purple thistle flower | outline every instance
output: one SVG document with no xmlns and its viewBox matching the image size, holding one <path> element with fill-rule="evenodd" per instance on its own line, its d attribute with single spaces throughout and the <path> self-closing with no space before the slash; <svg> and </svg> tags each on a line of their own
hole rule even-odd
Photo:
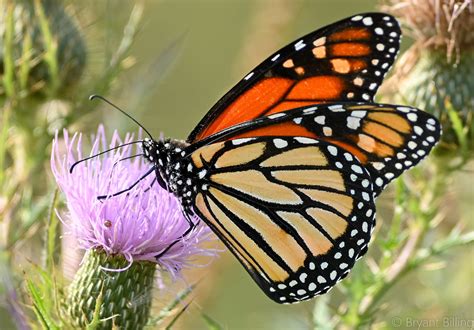
<svg viewBox="0 0 474 330">
<path fill-rule="evenodd" d="M 69 172 L 70 166 L 76 161 L 83 158 L 82 149 L 82 134 L 75 134 L 70 138 L 68 132 L 64 130 L 64 148 L 60 145 L 57 133 L 54 140 L 51 161 L 51 167 L 56 180 L 66 197 L 68 212 L 66 216 L 61 218 L 68 230 L 77 240 L 81 248 L 87 250 L 98 248 L 103 249 L 109 255 L 122 254 L 130 263 L 140 260 L 145 260 L 155 262 L 166 270 L 174 277 L 179 274 L 180 270 L 192 264 L 192 257 L 198 255 L 214 256 L 217 250 L 201 248 L 198 243 L 215 239 L 211 231 L 197 219 L 193 221 L 199 225 L 186 238 L 180 238 L 189 226 L 175 197 L 165 191 L 157 184 L 150 187 L 156 176 L 152 174 L 127 193 L 101 200 L 96 199 L 101 195 L 110 195 L 129 187 L 152 166 L 141 157 L 137 157 L 120 161 L 119 160 L 141 152 L 135 146 L 126 146 L 84 162 L 75 167 L 72 173 Z M 109 145 L 102 124 L 93 140 L 91 156 L 103 150 L 133 141 L 133 134 L 127 134 L 122 141 L 116 130 Z M 176 240 L 181 240 L 156 261 L 156 257 Z"/>
</svg>

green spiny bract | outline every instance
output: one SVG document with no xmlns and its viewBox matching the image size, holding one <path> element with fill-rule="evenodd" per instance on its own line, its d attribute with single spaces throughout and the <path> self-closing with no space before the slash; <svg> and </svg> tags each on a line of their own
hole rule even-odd
<svg viewBox="0 0 474 330">
<path fill-rule="evenodd" d="M 136 261 L 131 264 L 122 256 L 109 256 L 101 250 L 89 250 L 86 255 L 84 261 L 69 288 L 64 306 L 67 320 L 76 328 L 84 328 L 92 323 L 96 326 L 95 329 L 112 329 L 113 325 L 121 329 L 142 329 L 148 321 L 152 300 L 152 293 L 156 264 L 148 261 Z M 109 271 L 105 269 L 114 269 L 123 271 Z"/>
<path fill-rule="evenodd" d="M 472 117 L 474 113 L 474 52 L 466 53 L 460 58 L 458 63 L 447 63 L 445 54 L 433 52 L 425 52 L 419 57 L 417 62 L 409 74 L 403 79 L 403 83 L 399 85 L 399 93 L 405 103 L 415 105 L 424 110 L 433 114 L 440 119 L 443 126 L 443 142 L 453 146 L 458 144 L 457 138 L 453 130 L 451 120 L 448 113 L 451 108 L 456 111 L 463 125 L 471 137 L 471 141 L 474 133 L 471 128 L 474 123 Z"/>
</svg>

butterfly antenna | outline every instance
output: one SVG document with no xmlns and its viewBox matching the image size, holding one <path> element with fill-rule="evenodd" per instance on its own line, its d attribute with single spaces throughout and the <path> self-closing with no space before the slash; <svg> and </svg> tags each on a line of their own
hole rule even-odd
<svg viewBox="0 0 474 330">
<path fill-rule="evenodd" d="M 146 132 L 146 134 L 151 138 L 149 139 L 155 140 L 148 130 L 135 119 L 133 117 L 117 106 L 102 96 L 100 95 L 94 94 L 89 97 L 89 100 L 99 99 L 108 104 L 114 108 L 119 111 L 130 119 Z"/>
<path fill-rule="evenodd" d="M 141 141 L 134 141 L 127 143 L 122 144 L 118 146 L 108 149 L 88 157 L 82 159 L 77 161 L 70 166 L 69 172 L 72 173 L 74 168 L 78 165 L 83 162 L 94 158 L 102 155 L 109 152 L 126 146 L 136 144 L 144 142 L 140 140 Z"/>
</svg>

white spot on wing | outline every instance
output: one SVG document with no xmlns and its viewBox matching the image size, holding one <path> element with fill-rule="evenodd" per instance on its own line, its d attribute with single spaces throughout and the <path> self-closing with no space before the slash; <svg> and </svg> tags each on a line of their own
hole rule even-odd
<svg viewBox="0 0 474 330">
<path fill-rule="evenodd" d="M 240 138 L 242 139 L 238 139 L 232 140 L 232 144 L 235 145 L 240 145 L 247 142 L 254 140 L 254 138 Z"/>
<path fill-rule="evenodd" d="M 299 40 L 294 46 L 295 50 L 298 51 L 304 48 L 305 46 L 306 48 L 306 43 L 305 45 L 303 40 Z"/>
<path fill-rule="evenodd" d="M 280 54 L 277 54 L 270 60 L 274 62 L 275 61 L 280 57 Z"/>
<path fill-rule="evenodd" d="M 417 120 L 417 114 L 412 112 L 412 113 L 407 114 L 407 118 L 412 122 L 416 122 Z"/>
<path fill-rule="evenodd" d="M 244 80 L 249 80 L 254 74 L 254 72 L 252 72 L 250 73 L 244 77 Z"/>
<path fill-rule="evenodd" d="M 314 119 L 315 122 L 321 125 L 324 125 L 325 123 L 325 116 L 316 116 Z"/>
<path fill-rule="evenodd" d="M 363 172 L 361 167 L 355 164 L 354 163 L 351 167 L 351 168 L 355 173 L 362 174 Z"/>
<path fill-rule="evenodd" d="M 367 112 L 365 111 L 360 110 L 356 110 L 351 112 L 351 116 L 360 118 L 364 118 L 366 116 Z"/>
<path fill-rule="evenodd" d="M 408 107 L 400 106 L 396 108 L 398 109 L 397 110 L 401 111 L 402 112 L 409 113 L 412 109 Z"/>
<path fill-rule="evenodd" d="M 198 173 L 198 177 L 201 179 L 204 178 L 207 173 L 207 170 L 204 169 L 202 170 Z"/>
<path fill-rule="evenodd" d="M 286 147 L 288 144 L 288 142 L 282 139 L 277 138 L 273 140 L 274 145 L 278 148 L 280 149 Z"/>
<path fill-rule="evenodd" d="M 311 114 L 315 112 L 316 109 L 317 111 L 318 107 L 311 107 L 306 109 L 305 110 L 304 108 L 303 113 L 307 114 Z"/>
<path fill-rule="evenodd" d="M 360 118 L 351 117 L 347 117 L 347 127 L 355 130 L 359 128 L 360 126 Z"/>
<path fill-rule="evenodd" d="M 341 112 L 345 111 L 345 110 L 342 105 L 338 104 L 336 105 L 328 106 L 328 109 L 334 112 Z"/>
<path fill-rule="evenodd" d="M 305 137 L 295 137 L 294 139 L 298 142 L 302 144 L 314 144 L 318 142 L 317 140 L 312 139 Z"/>
<path fill-rule="evenodd" d="M 333 146 L 328 146 L 327 148 L 330 154 L 334 156 L 337 156 L 337 148 Z"/>
<path fill-rule="evenodd" d="M 269 119 L 273 119 L 286 116 L 286 114 L 284 113 L 279 112 L 281 113 L 276 113 L 268 116 Z"/>
<path fill-rule="evenodd" d="M 362 21 L 364 25 L 369 26 L 373 25 L 373 21 L 371 17 L 365 17 Z"/>
</svg>

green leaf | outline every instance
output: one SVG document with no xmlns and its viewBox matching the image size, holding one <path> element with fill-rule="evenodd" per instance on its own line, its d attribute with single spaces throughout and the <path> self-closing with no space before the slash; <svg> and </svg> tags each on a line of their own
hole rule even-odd
<svg viewBox="0 0 474 330">
<path fill-rule="evenodd" d="M 322 295 L 324 296 L 317 297 L 314 307 L 313 312 L 313 329 L 329 330 L 333 329 L 330 311 L 328 306 L 329 298 L 327 295 Z"/>
<path fill-rule="evenodd" d="M 429 247 L 424 249 L 420 249 L 415 257 L 414 256 L 408 265 L 408 269 L 412 270 L 420 266 L 426 262 L 432 257 L 442 254 L 453 248 L 468 245 L 474 243 L 474 231 L 471 231 L 464 234 L 459 234 L 456 229 L 453 229 L 449 236 L 443 239 L 439 240 Z"/>
<path fill-rule="evenodd" d="M 224 328 L 217 322 L 208 315 L 204 313 L 201 314 L 201 315 L 206 323 L 207 326 L 209 330 L 220 330 Z"/>
<path fill-rule="evenodd" d="M 138 30 L 139 23 L 141 20 L 143 14 L 144 8 L 142 4 L 138 3 L 133 8 L 126 26 L 125 26 L 122 39 L 116 51 L 113 55 L 111 60 L 102 77 L 98 79 L 96 84 L 92 88 L 93 93 L 98 94 L 102 94 L 106 92 L 110 86 L 112 81 L 113 81 L 123 68 L 122 64 L 128 55 Z"/>
<path fill-rule="evenodd" d="M 48 219 L 48 225 L 46 233 L 46 256 L 45 265 L 47 270 L 52 274 L 54 269 L 56 245 L 58 233 L 58 229 L 59 221 L 54 211 L 57 203 L 58 197 L 58 190 L 56 187 L 54 194 L 49 210 Z"/>
<path fill-rule="evenodd" d="M 100 310 L 102 306 L 103 298 L 103 283 L 100 291 L 96 301 L 95 304 L 93 317 L 91 321 L 87 326 L 86 329 L 89 330 L 94 330 L 99 326 L 101 322 L 100 315 Z"/>
<path fill-rule="evenodd" d="M 462 120 L 456 110 L 448 100 L 445 105 L 448 115 L 450 121 L 455 134 L 461 148 L 462 154 L 466 155 L 468 148 L 467 136 L 467 132 L 464 128 Z"/>
<path fill-rule="evenodd" d="M 41 295 L 39 288 L 28 278 L 26 281 L 28 293 L 32 301 L 33 305 L 33 309 L 43 329 L 60 329 L 58 325 L 54 321 L 53 317 L 50 314 L 51 309 L 47 308 L 45 305 L 45 297 Z"/>
<path fill-rule="evenodd" d="M 103 94 L 107 94 L 111 87 L 114 80 L 116 80 L 120 73 L 126 69 L 123 64 L 125 59 L 128 57 L 131 47 L 135 39 L 144 9 L 143 4 L 139 2 L 135 4 L 125 27 L 121 41 L 111 60 L 101 75 L 95 78 L 93 83 L 86 85 L 83 91 L 78 92 L 79 95 Z M 79 117 L 84 115 L 82 111 L 72 111 L 65 119 L 65 126 L 73 124 Z M 85 102 L 88 102 L 88 98 L 82 97 L 74 104 L 74 108 L 82 110 L 85 106 Z M 100 103 L 94 102 L 87 105 L 87 108 L 91 110 Z"/>
<path fill-rule="evenodd" d="M 12 232 L 9 234 L 8 239 L 9 239 L 7 247 L 9 249 L 13 248 L 13 246 L 26 237 L 29 230 L 36 224 L 42 220 L 47 212 L 50 202 L 48 197 L 42 198 L 38 200 L 34 200 L 32 190 L 30 186 L 29 189 L 25 189 L 20 193 L 22 193 L 21 200 L 20 214 L 19 218 L 23 219 L 20 227 L 16 228 L 12 228 Z"/>
<path fill-rule="evenodd" d="M 195 288 L 198 284 L 196 283 L 186 288 L 186 289 L 180 292 L 174 300 L 161 310 L 157 317 L 151 318 L 148 322 L 147 326 L 156 326 L 160 324 L 168 317 L 173 314 L 175 308 L 182 302 L 186 299 Z"/>
<path fill-rule="evenodd" d="M 33 52 L 32 45 L 32 41 L 30 28 L 29 27 L 25 33 L 24 32 L 24 37 L 22 47 L 22 53 L 20 61 L 19 72 L 19 83 L 21 92 L 26 92 L 28 85 L 28 81 L 29 75 L 32 65 L 31 61 Z"/>
<path fill-rule="evenodd" d="M 47 17 L 46 16 L 42 2 L 39 0 L 34 0 L 35 12 L 38 18 L 40 24 L 39 24 L 44 43 L 45 48 L 44 59 L 48 66 L 49 75 L 51 80 L 50 89 L 51 94 L 55 93 L 59 87 L 59 73 L 57 59 L 57 50 L 58 46 L 57 41 L 53 38 Z"/>
<path fill-rule="evenodd" d="M 174 317 L 165 329 L 168 330 L 172 329 L 172 327 L 175 323 L 182 315 L 187 308 L 188 308 L 191 303 L 190 301 L 189 303 L 184 306 Z"/>
<path fill-rule="evenodd" d="M 14 65 L 13 50 L 14 25 L 14 3 L 7 3 L 5 31 L 4 34 L 5 34 L 3 48 L 3 81 L 5 92 L 8 97 L 13 97 L 15 93 L 14 78 Z"/>
<path fill-rule="evenodd" d="M 7 151 L 7 142 L 9 125 L 10 117 L 12 110 L 12 103 L 8 101 L 4 104 L 3 108 L 2 125 L 0 133 L 0 187 L 3 187 L 3 183 L 5 176 L 5 158 Z"/>
</svg>

